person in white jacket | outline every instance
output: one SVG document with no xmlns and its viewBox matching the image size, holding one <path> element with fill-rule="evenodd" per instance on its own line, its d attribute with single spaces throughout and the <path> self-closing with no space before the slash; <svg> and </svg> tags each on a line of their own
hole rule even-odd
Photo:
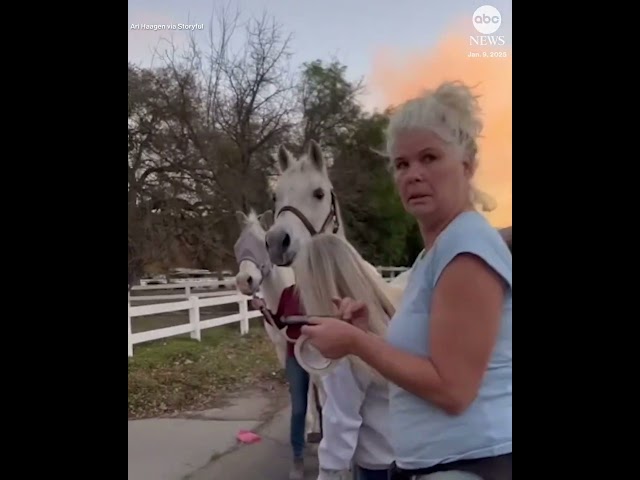
<svg viewBox="0 0 640 480">
<path fill-rule="evenodd" d="M 394 460 L 388 439 L 390 434 L 388 423 L 388 387 L 378 384 L 366 373 L 353 368 L 348 360 L 341 360 L 335 370 L 323 378 L 326 399 L 323 409 L 323 438 L 318 448 L 319 470 L 318 480 L 351 479 L 350 469 L 353 465 L 357 471 L 354 477 L 360 480 L 386 480 L 389 467 Z"/>
<path fill-rule="evenodd" d="M 379 373 L 354 357 L 348 357 L 338 361 L 327 373 L 321 374 L 324 392 L 326 396 L 322 411 L 323 427 L 323 437 L 318 450 L 319 470 L 318 480 L 350 480 L 353 474 L 359 480 L 387 480 L 388 471 L 394 460 L 393 450 L 390 444 L 388 383 Z M 389 321 L 395 309 L 394 304 L 400 300 L 401 290 L 389 286 L 379 275 L 375 274 L 353 247 L 344 238 L 328 234 L 315 235 L 299 252 L 293 266 L 296 279 L 296 285 L 304 311 L 310 316 L 335 314 L 336 306 L 334 299 L 346 296 L 369 299 L 370 311 L 368 324 L 361 327 L 375 335 L 384 335 Z M 305 361 L 300 363 L 305 369 Z"/>
</svg>

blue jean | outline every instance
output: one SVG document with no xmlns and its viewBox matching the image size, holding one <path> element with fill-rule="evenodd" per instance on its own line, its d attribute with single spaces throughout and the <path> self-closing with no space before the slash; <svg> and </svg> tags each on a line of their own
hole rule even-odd
<svg viewBox="0 0 640 480">
<path fill-rule="evenodd" d="M 286 363 L 286 376 L 289 384 L 289 388 L 291 403 L 291 415 L 290 438 L 294 458 L 302 458 L 305 444 L 305 433 L 309 380 L 309 375 L 299 364 L 294 356 L 287 356 Z"/>
<path fill-rule="evenodd" d="M 388 480 L 388 469 L 382 470 L 374 470 L 366 469 L 360 466 L 356 466 L 356 472 L 355 478 L 358 480 Z"/>
</svg>

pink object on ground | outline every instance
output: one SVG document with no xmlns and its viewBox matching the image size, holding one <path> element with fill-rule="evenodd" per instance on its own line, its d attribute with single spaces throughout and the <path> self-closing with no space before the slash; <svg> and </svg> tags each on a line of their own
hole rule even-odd
<svg viewBox="0 0 640 480">
<path fill-rule="evenodd" d="M 250 431 L 242 430 L 240 430 L 236 436 L 237 440 L 243 443 L 248 444 L 259 442 L 262 438 L 260 436 Z"/>
</svg>

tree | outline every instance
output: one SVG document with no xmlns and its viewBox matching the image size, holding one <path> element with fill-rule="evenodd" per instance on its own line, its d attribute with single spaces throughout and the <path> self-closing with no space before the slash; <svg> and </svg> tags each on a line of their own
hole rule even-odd
<svg viewBox="0 0 640 480">
<path fill-rule="evenodd" d="M 303 65 L 302 75 L 299 91 L 300 105 L 302 116 L 302 136 L 301 147 L 304 149 L 309 141 L 313 139 L 323 144 L 325 148 L 337 148 L 340 142 L 340 138 L 353 132 L 353 128 L 361 113 L 361 109 L 357 101 L 357 96 L 362 90 L 362 82 L 352 83 L 346 79 L 346 66 L 334 61 L 326 65 L 320 59 Z"/>
<path fill-rule="evenodd" d="M 263 205 L 268 198 L 266 176 L 274 172 L 268 152 L 282 141 L 293 124 L 293 113 L 295 105 L 294 83 L 289 74 L 290 46 L 290 35 L 285 34 L 281 25 L 265 16 L 250 19 L 245 26 L 245 41 L 240 50 L 234 53 L 231 48 L 233 37 L 240 24 L 240 15 L 223 9 L 212 19 L 209 42 L 207 49 L 202 49 L 193 38 L 186 50 L 178 55 L 174 47 L 163 55 L 164 63 L 178 81 L 185 78 L 193 79 L 198 108 L 193 111 L 177 112 L 177 117 L 198 153 L 197 172 L 196 178 L 202 195 L 206 195 L 220 203 L 225 203 L 225 214 L 239 209 L 244 211 L 257 204 Z M 217 29 L 213 28 L 214 19 L 218 21 Z M 179 96 L 189 89 L 177 92 Z M 219 31 L 218 36 L 214 37 L 214 31 Z"/>
<path fill-rule="evenodd" d="M 179 196 L 189 189 L 185 181 L 188 177 L 189 165 L 183 139 L 176 130 L 171 111 L 172 103 L 166 101 L 167 97 L 161 94 L 163 85 L 171 80 L 161 73 L 137 68 L 129 63 L 128 68 L 129 93 L 128 98 L 128 228 L 129 278 L 130 284 L 135 284 L 142 273 L 145 264 L 152 258 L 162 262 L 167 260 L 169 255 L 165 242 L 160 242 L 156 240 L 167 233 L 163 229 L 165 223 L 155 205 Z"/>
<path fill-rule="evenodd" d="M 413 222 L 412 218 L 406 214 L 397 195 L 387 164 L 387 160 L 371 150 L 380 146 L 384 139 L 384 132 L 388 119 L 386 114 L 362 115 L 355 125 L 354 133 L 342 143 L 332 171 L 332 177 L 343 201 L 345 221 L 349 229 L 349 238 L 367 260 L 373 263 L 388 265 L 406 265 L 406 240 Z"/>
<path fill-rule="evenodd" d="M 161 67 L 150 70 L 129 65 L 129 252 L 130 278 L 138 276 L 149 262 L 166 264 L 189 263 L 214 269 L 222 269 L 234 261 L 232 248 L 237 234 L 234 212 L 252 207 L 262 211 L 270 199 L 268 178 L 274 171 L 270 153 L 279 143 L 288 140 L 295 119 L 294 110 L 296 101 L 293 80 L 289 74 L 289 37 L 277 23 L 266 16 L 250 19 L 246 25 L 244 43 L 237 52 L 231 51 L 232 38 L 240 26 L 239 14 L 223 10 L 212 17 L 209 42 L 204 49 L 192 38 L 187 48 L 180 52 L 170 41 L 165 52 L 157 51 L 161 58 Z"/>
</svg>

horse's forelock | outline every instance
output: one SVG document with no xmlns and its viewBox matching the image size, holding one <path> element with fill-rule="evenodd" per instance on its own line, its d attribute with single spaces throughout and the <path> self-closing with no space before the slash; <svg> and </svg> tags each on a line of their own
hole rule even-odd
<svg viewBox="0 0 640 480">
<path fill-rule="evenodd" d="M 326 169 L 318 170 L 315 165 L 307 154 L 303 154 L 299 159 L 290 165 L 280 178 L 278 184 L 285 184 L 290 181 L 298 182 L 300 177 L 307 179 L 307 174 L 314 172 L 320 175 L 330 182 L 330 178 Z"/>
<path fill-rule="evenodd" d="M 312 158 L 308 153 L 304 153 L 300 158 L 298 164 L 301 171 L 306 171 L 304 170 L 310 169 L 323 172 L 323 173 L 328 174 L 327 170 L 326 165 L 323 160 L 322 166 L 319 166 Z"/>
<path fill-rule="evenodd" d="M 284 173 L 291 173 L 304 172 L 306 168 L 304 168 L 311 165 L 311 164 L 306 154 L 303 154 L 302 156 L 296 159 L 292 162 L 290 162 L 287 168 Z"/>
<path fill-rule="evenodd" d="M 254 209 L 250 209 L 250 210 L 247 216 L 247 224 L 258 224 L 259 226 L 259 220 L 258 215 L 255 211 Z"/>
<path fill-rule="evenodd" d="M 245 223 L 241 235 L 245 235 L 251 232 L 258 235 L 258 236 L 262 236 L 266 233 L 262 225 L 261 225 L 259 216 L 254 209 L 250 209 L 246 217 Z"/>
</svg>

